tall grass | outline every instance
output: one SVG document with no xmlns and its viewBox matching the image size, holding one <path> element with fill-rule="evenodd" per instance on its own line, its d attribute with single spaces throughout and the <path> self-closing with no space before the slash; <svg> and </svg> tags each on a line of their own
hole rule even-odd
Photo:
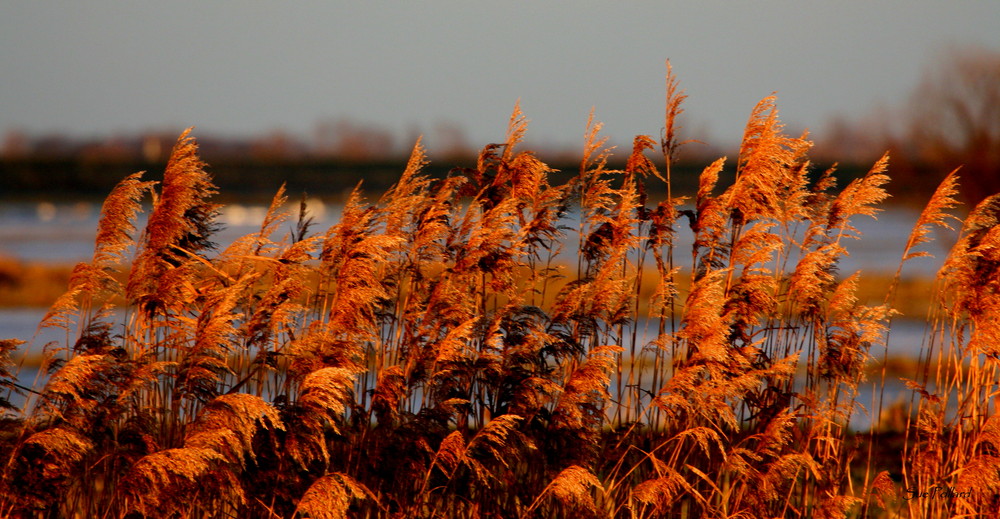
<svg viewBox="0 0 1000 519">
<path fill-rule="evenodd" d="M 669 72 L 663 138 L 636 137 L 624 171 L 609 170 L 610 149 L 591 118 L 578 174 L 564 185 L 549 183 L 550 168 L 531 152 L 518 149 L 528 123 L 515 107 L 504 142 L 485 146 L 475 166 L 435 180 L 421 174 L 426 157 L 419 140 L 397 185 L 375 201 L 356 188 L 333 227 L 315 230 L 305 206 L 287 214 L 285 190 L 279 190 L 259 230 L 221 249 L 212 243 L 215 188 L 188 132 L 181 135 L 159 184 L 138 173 L 123 180 L 104 203 L 93 261 L 76 266 L 68 289 L 41 324 L 66 330 L 67 341 L 46 346 L 46 381 L 23 408 L 8 411 L 0 444 L 0 516 L 35 517 L 810 517 L 888 516 L 939 517 L 998 509 L 1000 424 L 994 416 L 997 346 L 996 303 L 998 198 L 975 208 L 941 274 L 923 370 L 914 377 L 913 415 L 895 473 L 875 463 L 883 401 L 861 402 L 857 397 L 873 355 L 885 355 L 894 289 L 879 306 L 865 305 L 856 296 L 861 274 L 837 272 L 848 241 L 861 237 L 851 222 L 876 216 L 886 193 L 888 158 L 880 159 L 867 174 L 838 190 L 832 170 L 815 175 L 807 157 L 809 138 L 784 135 L 773 97 L 764 98 L 752 112 L 736 160 L 720 159 L 704 168 L 697 192 L 682 196 L 670 188 L 683 95 Z M 931 226 L 947 226 L 957 181 L 952 173 L 923 212 L 900 263 L 917 256 Z M 17 392 L 11 358 L 20 341 L 0 341 L 0 384 Z M 873 412 L 873 432 L 853 433 L 851 419 L 866 407 Z M 971 493 L 909 499 L 903 490 L 929 491 L 937 485 Z M 139 235 L 133 225 L 146 197 L 153 198 L 147 225 Z M 675 247 L 680 232 L 695 236 L 692 250 Z M 658 146 L 665 160 L 662 171 L 646 154 Z M 726 167 L 736 169 L 733 184 L 717 185 Z"/>
</svg>

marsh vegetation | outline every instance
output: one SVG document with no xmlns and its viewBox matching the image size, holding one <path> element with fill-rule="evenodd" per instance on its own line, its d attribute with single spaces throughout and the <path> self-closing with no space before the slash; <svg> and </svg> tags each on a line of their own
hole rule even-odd
<svg viewBox="0 0 1000 519">
<path fill-rule="evenodd" d="M 315 230 L 306 205 L 289 215 L 284 190 L 278 191 L 260 230 L 221 248 L 212 245 L 216 189 L 189 133 L 181 134 L 159 183 L 136 173 L 125 178 L 104 201 L 93 259 L 74 268 L 67 288 L 40 325 L 65 330 L 65 340 L 45 346 L 45 384 L 28 390 L 15 382 L 19 340 L 0 341 L 0 384 L 8 392 L 29 393 L 26 407 L 7 409 L 0 435 L 0 515 L 19 517 L 839 517 L 945 517 L 998 511 L 1000 424 L 994 410 L 1000 328 L 997 324 L 1000 198 L 991 197 L 971 211 L 961 227 L 953 216 L 958 176 L 949 173 L 922 212 L 881 301 L 868 305 L 857 297 L 861 273 L 837 270 L 848 241 L 862 238 L 851 222 L 876 216 L 886 196 L 888 156 L 849 184 L 837 187 L 832 170 L 817 172 L 809 165 L 809 138 L 784 135 L 772 96 L 752 110 L 737 158 L 707 164 L 693 193 L 674 192 L 671 167 L 680 142 L 675 125 L 684 97 L 668 74 L 664 132 L 659 140 L 636 136 L 624 169 L 611 171 L 599 123 L 589 123 L 578 171 L 566 182 L 550 183 L 551 168 L 520 146 L 527 122 L 515 107 L 504 142 L 484 147 L 475 167 L 457 169 L 439 180 L 422 175 L 426 154 L 419 141 L 397 183 L 377 199 L 367 200 L 361 185 L 351 194 L 336 225 Z M 877 391 L 869 402 L 858 399 L 863 384 L 885 385 L 886 371 L 869 369 L 884 359 L 904 264 L 920 254 L 932 228 L 960 228 L 959 239 L 935 281 L 925 347 L 908 386 L 913 396 L 895 407 Z M 850 422 L 861 411 L 871 416 L 871 431 L 857 431 Z M 918 498 L 906 491 L 947 487 L 957 492 Z M 133 226 L 145 200 L 153 207 L 141 232 Z M 693 234 L 693 247 L 674 247 L 681 232 Z M 726 167 L 736 180 L 719 186 Z M 652 184 L 667 196 L 647 197 Z"/>
</svg>

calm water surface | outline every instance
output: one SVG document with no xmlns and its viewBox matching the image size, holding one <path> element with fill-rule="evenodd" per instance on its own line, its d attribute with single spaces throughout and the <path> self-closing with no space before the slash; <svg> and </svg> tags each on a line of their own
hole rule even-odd
<svg viewBox="0 0 1000 519">
<path fill-rule="evenodd" d="M 99 217 L 100 204 L 81 202 L 73 204 L 31 203 L 0 203 L 0 255 L 24 260 L 72 263 L 89 259 L 93 255 L 94 237 Z M 841 272 L 853 272 L 859 269 L 866 272 L 895 272 L 908 237 L 918 216 L 918 211 L 904 208 L 890 208 L 879 215 L 877 222 L 869 217 L 857 217 L 851 223 L 863 234 L 860 240 L 842 240 L 850 254 L 840 264 Z M 237 238 L 257 231 L 266 211 L 266 206 L 231 204 L 223 208 L 219 220 L 223 227 L 213 240 L 222 248 Z M 911 260 L 903 271 L 912 275 L 933 275 L 955 239 L 955 232 L 934 233 L 934 241 L 924 247 L 935 257 Z M 325 203 L 317 198 L 309 201 L 310 214 L 314 219 L 313 232 L 323 232 L 337 221 L 342 210 L 341 204 Z M 678 233 L 678 259 L 687 260 L 692 238 L 690 230 L 683 227 Z M 577 226 L 576 218 L 571 214 L 564 223 L 573 229 Z M 571 245 L 578 240 L 571 232 L 565 243 Z M 295 221 L 288 221 L 281 232 L 286 232 L 293 227 Z M 147 212 L 140 215 L 139 228 L 143 225 Z"/>
<path fill-rule="evenodd" d="M 6 202 L 0 204 L 0 255 L 25 261 L 39 261 L 57 263 L 72 263 L 89 260 L 93 253 L 93 240 L 99 218 L 100 204 L 87 202 L 54 204 Z M 865 217 L 858 217 L 851 223 L 863 233 L 861 240 L 844 240 L 850 254 L 840 264 L 840 272 L 895 272 L 906 241 L 918 216 L 918 211 L 892 207 L 878 216 L 878 221 Z M 34 309 L 0 309 L 0 338 L 19 338 L 30 341 L 29 351 L 38 352 L 47 343 L 55 341 L 65 344 L 68 340 L 64 331 L 36 329 L 46 310 Z M 213 239 L 222 249 L 237 238 L 257 231 L 266 211 L 266 206 L 232 204 L 223 208 L 219 221 L 224 227 Z M 890 354 L 914 357 L 919 353 L 925 334 L 923 322 L 897 320 L 893 323 L 889 347 Z M 955 237 L 955 233 L 938 233 L 926 248 L 935 258 L 919 258 L 908 263 L 904 272 L 911 275 L 932 276 L 938 269 Z M 312 198 L 309 202 L 310 212 L 315 222 L 313 232 L 323 232 L 337 221 L 343 206 Z M 687 260 L 692 240 L 690 230 L 684 229 L 679 232 L 678 259 Z M 22 384 L 30 386 L 37 373 L 26 370 L 19 377 Z M 571 245 L 578 239 L 571 233 L 566 245 L 570 254 L 576 254 Z M 294 225 L 294 218 L 290 218 L 278 233 L 290 231 Z M 894 393 L 902 387 L 891 380 L 886 388 Z M 573 229 L 578 224 L 571 215 L 565 224 Z M 140 215 L 139 228 L 143 225 L 147 212 Z M 882 351 L 872 351 L 876 357 L 881 357 Z M 297 206 L 288 209 L 297 215 Z"/>
</svg>

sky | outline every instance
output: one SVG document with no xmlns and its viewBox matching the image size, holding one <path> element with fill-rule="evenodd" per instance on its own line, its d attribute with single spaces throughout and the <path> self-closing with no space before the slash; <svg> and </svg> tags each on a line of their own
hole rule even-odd
<svg viewBox="0 0 1000 519">
<path fill-rule="evenodd" d="M 686 136 L 737 143 L 750 112 L 760 99 L 776 91 L 780 116 L 790 130 L 820 132 L 833 117 L 856 120 L 902 105 L 923 74 L 951 47 L 975 45 L 1000 51 L 1000 2 L 989 0 L 788 1 L 452 2 L 272 2 L 226 1 L 116 2 L 93 0 L 86 2 L 13 1 L 0 4 L 0 134 L 14 129 L 34 135 L 59 132 L 79 136 L 106 136 L 146 130 L 177 131 L 195 125 L 195 134 L 249 136 L 279 130 L 308 138 L 318 122 L 345 119 L 386 128 L 401 138 L 445 122 L 460 126 L 474 147 L 501 140 L 516 102 L 529 120 L 527 141 L 541 145 L 581 147 L 590 110 L 613 142 L 628 142 L 638 133 L 658 136 L 663 125 L 665 63 L 668 58 L 686 95 L 684 121 Z"/>
</svg>

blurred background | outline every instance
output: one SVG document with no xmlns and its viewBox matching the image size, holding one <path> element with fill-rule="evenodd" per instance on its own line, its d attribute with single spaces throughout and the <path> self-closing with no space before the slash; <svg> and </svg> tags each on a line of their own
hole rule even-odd
<svg viewBox="0 0 1000 519">
<path fill-rule="evenodd" d="M 664 123 L 666 60 L 687 94 L 679 138 L 697 140 L 683 147 L 673 172 L 674 194 L 693 195 L 701 169 L 722 155 L 734 164 L 745 123 L 757 102 L 774 92 L 787 133 L 809 132 L 816 144 L 811 155 L 817 173 L 837 162 L 841 184 L 866 172 L 884 152 L 890 151 L 890 206 L 875 220 L 865 217 L 854 223 L 863 233 L 839 268 L 847 274 L 861 268 L 869 281 L 861 298 L 880 303 L 920 209 L 944 175 L 960 165 L 963 200 L 972 205 L 1000 187 L 1000 2 L 914 0 L 631 2 L 556 1 L 540 2 L 259 2 L 231 1 L 91 2 L 2 2 L 0 12 L 0 337 L 34 338 L 26 356 L 50 341 L 67 340 L 54 329 L 36 329 L 50 304 L 66 289 L 74 263 L 90 259 L 102 199 L 125 175 L 147 170 L 146 179 L 158 180 L 176 137 L 190 125 L 220 190 L 222 232 L 213 240 L 222 245 L 258 229 L 271 196 L 285 182 L 293 202 L 304 199 L 320 233 L 337 220 L 344 195 L 362 180 L 370 199 L 396 181 L 416 140 L 421 136 L 432 161 L 425 173 L 443 177 L 451 168 L 474 166 L 479 149 L 504 138 L 511 112 L 518 103 L 530 122 L 523 147 L 567 175 L 578 169 L 589 114 L 604 124 L 602 133 L 617 150 L 610 166 L 622 166 L 636 135 L 660 136 Z M 925 315 L 931 280 L 957 235 L 943 230 L 927 249 L 935 256 L 908 262 L 898 294 L 905 318 Z M 896 319 L 891 338 L 892 351 L 914 358 L 926 334 L 923 321 Z M 20 383 L 30 387 L 35 371 L 25 370 Z M 690 248 L 690 236 L 681 235 L 679 247 Z"/>
<path fill-rule="evenodd" d="M 570 172 L 578 166 L 589 112 L 604 125 L 603 133 L 619 150 L 614 160 L 624 161 L 635 135 L 659 136 L 663 127 L 665 62 L 668 58 L 686 94 L 680 138 L 698 140 L 683 147 L 674 192 L 690 193 L 702 168 L 721 155 L 734 159 L 747 117 L 760 99 L 776 91 L 781 118 L 789 133 L 811 132 L 817 172 L 838 161 L 842 177 L 860 176 L 885 150 L 891 152 L 892 201 L 900 206 L 870 229 L 871 255 L 853 254 L 860 266 L 895 269 L 895 257 L 884 266 L 884 251 L 908 234 L 918 208 L 947 173 L 962 164 L 963 197 L 972 204 L 1000 187 L 1000 2 L 942 2 L 927 0 L 812 2 L 450 2 L 115 2 L 99 0 L 87 2 L 5 2 L 0 7 L 0 291 L 15 305 L 48 304 L 27 272 L 38 264 L 70 264 L 89 256 L 101 200 L 122 177 L 141 169 L 157 180 L 177 135 L 191 125 L 227 205 L 221 218 L 231 236 L 250 231 L 263 214 L 263 207 L 283 182 L 294 197 L 304 193 L 319 224 L 334 222 L 342 196 L 362 179 L 368 193 L 377 193 L 396 180 L 415 141 L 422 135 L 432 160 L 427 173 L 442 176 L 454 167 L 473 166 L 479 148 L 502 140 L 516 102 L 530 121 L 524 146 L 552 166 Z"/>
<path fill-rule="evenodd" d="M 685 148 L 685 159 L 699 163 L 721 155 L 734 155 L 750 110 L 762 98 L 776 91 L 781 117 L 791 134 L 809 130 L 817 144 L 813 158 L 820 163 L 836 160 L 846 167 L 868 164 L 891 149 L 896 194 L 904 198 L 931 188 L 951 169 L 964 163 L 963 185 L 970 199 L 1000 189 L 1000 2 L 940 2 L 929 0 L 814 2 L 771 1 L 759 2 L 448 2 L 120 2 L 99 0 L 85 3 L 8 2 L 0 6 L 0 193 L 4 198 L 103 195 L 124 175 L 139 169 L 157 170 L 180 131 L 193 125 L 205 159 L 212 164 L 225 193 L 240 197 L 272 192 L 285 180 L 295 189 L 322 194 L 338 194 L 364 176 L 375 190 L 394 180 L 398 166 L 420 134 L 441 170 L 466 163 L 483 145 L 502 140 L 511 111 L 518 100 L 530 122 L 526 146 L 552 164 L 578 161 L 588 114 L 592 109 L 610 142 L 627 151 L 635 134 L 658 136 L 662 128 L 665 62 L 668 58 L 688 96 L 681 137 L 702 142 Z"/>
</svg>

